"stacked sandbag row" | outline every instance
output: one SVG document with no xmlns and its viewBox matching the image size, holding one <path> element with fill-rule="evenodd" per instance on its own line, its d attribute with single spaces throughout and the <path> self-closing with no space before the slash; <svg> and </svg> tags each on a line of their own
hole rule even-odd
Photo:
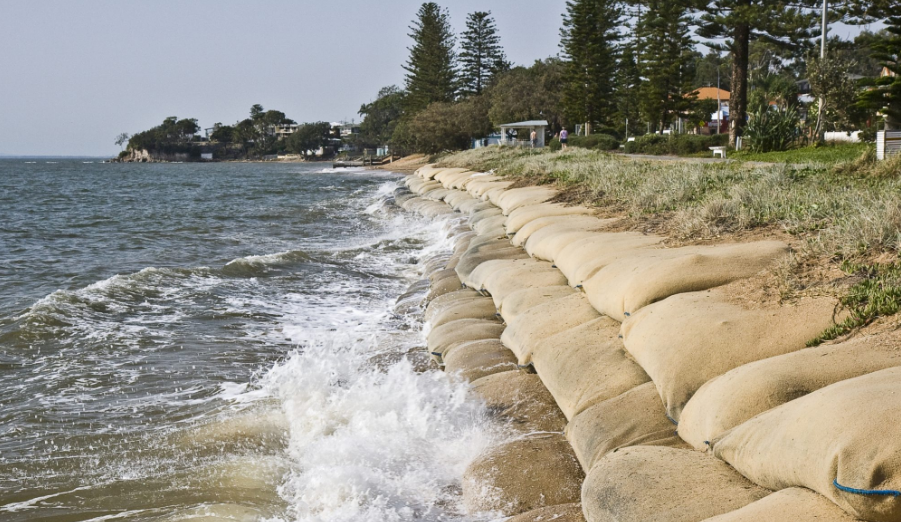
<svg viewBox="0 0 901 522">
<path fill-rule="evenodd" d="M 475 289 L 479 286 L 463 285 L 455 269 L 461 265 L 476 267 L 483 263 L 529 257 L 520 249 L 511 257 L 509 241 L 504 240 L 504 215 L 495 205 L 458 189 L 473 181 L 497 184 L 497 178 L 456 169 L 438 170 L 424 169 L 405 183 L 411 192 L 400 189 L 396 195 L 401 206 L 424 215 L 446 214 L 427 202 L 438 203 L 468 218 L 466 227 L 451 227 L 455 245 L 453 254 L 435 256 L 426 263 L 425 270 L 431 284 L 424 302 L 428 349 L 433 358 L 454 378 L 470 382 L 474 393 L 485 402 L 488 413 L 511 433 L 508 441 L 493 448 L 468 467 L 463 480 L 463 497 L 469 511 L 511 516 L 522 522 L 542 520 L 583 521 L 579 500 L 583 474 L 573 451 L 562 434 L 566 419 L 538 376 L 520 371 L 513 353 L 502 344 L 500 338 L 505 327 L 494 300 Z M 485 185 L 486 192 L 498 186 Z"/>
<path fill-rule="evenodd" d="M 661 238 L 641 234 L 603 232 L 609 222 L 592 217 L 586 209 L 543 203 L 553 192 L 543 188 L 510 189 L 510 182 L 491 176 L 436 171 L 428 180 L 442 182 L 444 201 L 465 206 L 477 231 L 453 266 L 462 284 L 490 298 L 507 325 L 500 338 L 520 366 L 533 367 L 569 422 L 565 432 L 588 476 L 581 495 L 588 520 L 715 520 L 781 519 L 787 504 L 798 504 L 790 513 L 816 513 L 817 520 L 846 520 L 851 515 L 867 520 L 899 520 L 898 434 L 901 409 L 892 368 L 899 366 L 897 339 L 867 340 L 808 350 L 804 344 L 834 322 L 834 300 L 808 298 L 791 306 L 749 307 L 732 297 L 722 286 L 754 276 L 786 254 L 787 246 L 778 242 L 662 249 Z"/>
</svg>

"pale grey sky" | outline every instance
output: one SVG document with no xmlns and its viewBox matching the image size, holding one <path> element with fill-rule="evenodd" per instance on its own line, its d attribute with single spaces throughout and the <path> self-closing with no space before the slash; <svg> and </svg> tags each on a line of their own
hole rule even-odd
<svg viewBox="0 0 901 522">
<path fill-rule="evenodd" d="M 423 0 L 255 0 L 0 0 L 0 154 L 115 155 L 119 149 L 112 143 L 118 133 L 142 131 L 160 123 L 166 116 L 195 117 L 204 128 L 218 122 L 230 124 L 246 117 L 252 103 L 283 111 L 297 121 L 359 119 L 356 111 L 385 85 L 403 85 L 410 24 Z M 468 12 L 491 10 L 508 56 L 514 63 L 525 64 L 556 54 L 565 0 L 439 0 L 438 4 L 448 7 L 455 32 L 462 32 Z"/>
<path fill-rule="evenodd" d="M 392 84 L 403 85 L 409 29 L 422 0 L 267 0 L 245 1 L 223 0 L 0 0 L 0 154 L 115 155 L 119 149 L 113 142 L 119 132 L 133 133 L 157 125 L 167 116 L 196 117 L 204 128 L 217 122 L 232 123 L 247 116 L 252 103 L 283 111 L 295 121 L 355 119 L 360 105 L 373 99 L 379 88 Z M 509 59 L 522 64 L 555 54 L 565 0 L 452 0 L 438 3 L 448 8 L 455 31 L 461 32 L 468 12 L 492 10 Z"/>
</svg>

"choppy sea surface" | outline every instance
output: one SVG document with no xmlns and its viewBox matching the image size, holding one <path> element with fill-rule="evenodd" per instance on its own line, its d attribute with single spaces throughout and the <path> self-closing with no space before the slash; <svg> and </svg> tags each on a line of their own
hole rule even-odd
<svg viewBox="0 0 901 522">
<path fill-rule="evenodd" d="M 425 343 L 419 316 L 395 313 L 394 301 L 422 276 L 423 259 L 449 248 L 448 223 L 410 216 L 390 203 L 402 176 L 385 172 L 327 169 L 321 164 L 106 164 L 95 160 L 0 159 L 0 521 L 208 520 L 335 521 L 466 520 L 460 505 L 459 482 L 466 464 L 497 436 L 487 427 L 481 405 L 437 370 L 423 371 L 412 354 Z"/>
</svg>

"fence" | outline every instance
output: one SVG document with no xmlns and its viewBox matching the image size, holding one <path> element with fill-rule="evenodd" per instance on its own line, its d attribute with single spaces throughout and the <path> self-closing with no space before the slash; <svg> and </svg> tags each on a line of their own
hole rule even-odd
<svg viewBox="0 0 901 522">
<path fill-rule="evenodd" d="M 901 131 L 881 131 L 877 133 L 877 148 L 876 146 L 878 160 L 884 160 L 888 156 L 895 155 L 901 152 Z"/>
</svg>

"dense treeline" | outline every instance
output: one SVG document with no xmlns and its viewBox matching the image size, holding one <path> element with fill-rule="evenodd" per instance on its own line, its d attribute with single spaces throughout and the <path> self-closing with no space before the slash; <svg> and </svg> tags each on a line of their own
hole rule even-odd
<svg viewBox="0 0 901 522">
<path fill-rule="evenodd" d="M 375 100 L 359 109 L 364 119 L 358 143 L 368 147 L 390 143 L 396 152 L 435 152 L 468 147 L 473 139 L 483 138 L 501 123 L 535 119 L 549 120 L 551 133 L 580 124 L 584 134 L 601 133 L 618 138 L 668 129 L 685 130 L 704 125 L 718 109 L 716 99 L 697 100 L 697 88 L 716 85 L 731 92 L 728 134 L 732 143 L 741 135 L 764 147 L 784 147 L 804 136 L 813 139 L 823 131 L 864 129 L 871 136 L 880 114 L 887 115 L 891 126 L 901 121 L 901 88 L 896 77 L 875 78 L 883 66 L 901 72 L 901 17 L 888 17 L 896 6 L 894 0 L 844 0 L 831 3 L 828 22 L 863 23 L 885 20 L 889 28 L 879 33 L 864 31 L 851 42 L 829 37 L 827 59 L 818 59 L 822 0 L 771 1 L 767 0 L 568 0 L 561 28 L 560 57 L 537 61 L 530 66 L 512 66 L 507 60 L 491 12 L 470 13 L 459 39 L 451 30 L 449 12 L 432 1 L 422 4 L 410 29 L 412 41 L 404 89 L 394 86 L 383 88 Z M 812 98 L 826 101 L 820 118 L 817 103 L 799 105 L 800 80 L 807 80 Z M 870 89 L 862 93 L 861 75 Z M 704 55 L 698 49 L 702 43 L 709 51 Z"/>
<path fill-rule="evenodd" d="M 120 134 L 116 142 L 121 145 L 127 141 L 127 149 L 122 153 L 123 157 L 133 151 L 146 151 L 157 154 L 185 153 L 192 157 L 200 157 L 201 145 L 212 144 L 218 146 L 219 157 L 234 158 L 256 158 L 282 153 L 292 153 L 308 157 L 341 141 L 328 122 L 314 122 L 299 124 L 286 117 L 285 113 L 277 110 L 266 110 L 258 103 L 251 107 L 249 117 L 232 125 L 214 124 L 208 142 L 204 142 L 197 134 L 200 129 L 196 119 L 181 119 L 169 117 L 160 125 L 134 135 L 129 138 L 127 134 Z"/>
</svg>

